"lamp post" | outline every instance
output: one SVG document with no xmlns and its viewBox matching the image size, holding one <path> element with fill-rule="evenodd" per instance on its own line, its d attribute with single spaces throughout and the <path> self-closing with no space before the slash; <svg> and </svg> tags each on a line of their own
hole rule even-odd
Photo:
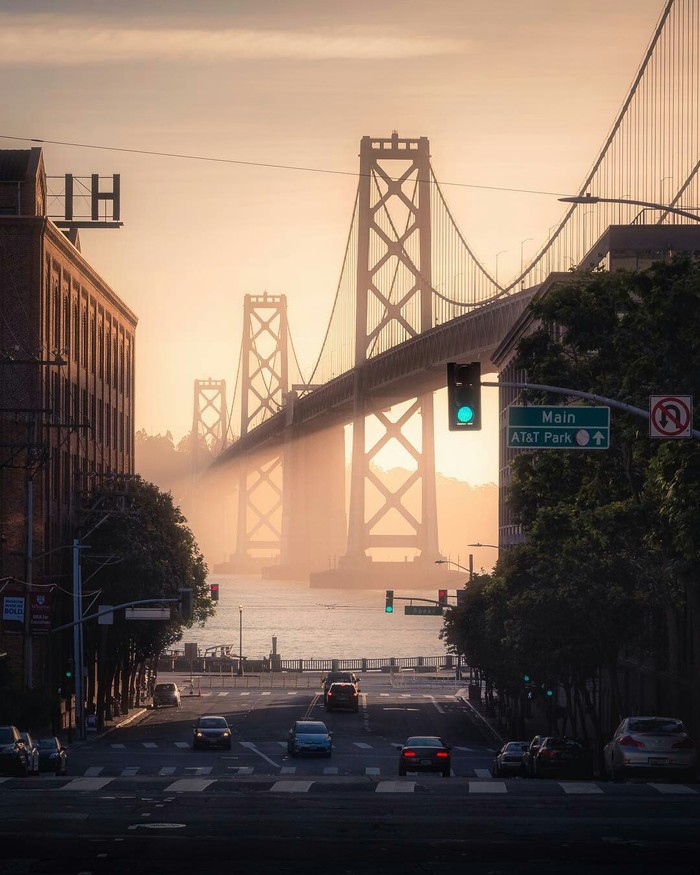
<svg viewBox="0 0 700 875">
<path fill-rule="evenodd" d="M 505 253 L 508 251 L 506 250 L 501 250 L 496 254 L 495 259 L 495 279 L 497 285 L 498 283 L 498 259 L 500 255 Z"/>
<path fill-rule="evenodd" d="M 473 544 L 469 544 L 466 546 L 475 547 L 488 547 L 496 549 L 500 549 L 501 548 L 497 545 L 480 543 L 471 543 Z"/>
<path fill-rule="evenodd" d="M 700 216 L 672 206 L 652 202 L 648 202 L 640 200 L 623 198 L 611 198 L 595 196 L 589 194 L 584 195 L 564 197 L 557 199 L 561 202 L 577 204 L 593 204 L 602 203 L 625 204 L 650 208 L 672 213 L 685 217 L 700 223 Z"/>
<path fill-rule="evenodd" d="M 243 609 L 242 605 L 239 605 L 239 657 L 238 676 L 243 676 L 242 649 L 242 621 Z"/>
</svg>

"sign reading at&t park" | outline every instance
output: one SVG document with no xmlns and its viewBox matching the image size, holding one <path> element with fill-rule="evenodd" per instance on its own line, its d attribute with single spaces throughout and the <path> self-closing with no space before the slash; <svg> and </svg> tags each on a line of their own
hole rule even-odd
<svg viewBox="0 0 700 875">
<path fill-rule="evenodd" d="M 602 406 L 594 407 L 590 406 L 572 405 L 559 407 L 553 406 L 512 406 L 508 407 L 507 447 L 512 448 L 538 449 L 542 448 L 571 449 L 609 449 L 610 408 Z"/>
</svg>

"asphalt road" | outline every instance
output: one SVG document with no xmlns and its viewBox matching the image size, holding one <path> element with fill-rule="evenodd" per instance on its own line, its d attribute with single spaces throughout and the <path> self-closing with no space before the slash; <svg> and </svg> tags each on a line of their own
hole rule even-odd
<svg viewBox="0 0 700 875">
<path fill-rule="evenodd" d="M 483 731 L 468 705 L 449 688 L 418 685 L 392 689 L 386 676 L 363 677 L 360 713 L 325 712 L 318 689 L 212 689 L 210 695 L 183 698 L 183 708 L 149 710 L 128 725 L 69 750 L 69 777 L 7 778 L 0 785 L 0 873 L 24 873 L 167 873 L 171 875 L 248 870 L 256 875 L 269 873 L 468 873 L 497 875 L 567 873 L 696 873 L 700 856 L 700 786 L 657 783 L 614 784 L 598 781 L 494 779 L 488 774 L 496 746 Z M 453 775 L 448 780 L 437 775 L 398 776 L 398 747 L 409 734 L 439 734 L 453 747 Z M 334 735 L 333 758 L 290 758 L 286 752 L 286 733 L 295 718 L 324 719 Z M 234 728 L 232 751 L 191 751 L 192 720 L 202 713 L 224 714 Z"/>
</svg>

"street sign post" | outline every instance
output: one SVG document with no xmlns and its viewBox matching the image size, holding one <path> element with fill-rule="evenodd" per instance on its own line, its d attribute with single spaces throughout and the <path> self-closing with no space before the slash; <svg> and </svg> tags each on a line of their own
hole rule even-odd
<svg viewBox="0 0 700 875">
<path fill-rule="evenodd" d="M 125 609 L 125 620 L 168 620 L 171 618 L 170 607 L 166 606 L 164 607 L 145 607 L 135 608 L 133 607 Z"/>
<path fill-rule="evenodd" d="M 541 449 L 545 448 L 568 449 L 608 449 L 610 432 L 610 407 L 596 406 L 569 405 L 571 406 L 509 406 L 508 411 L 508 434 L 507 447 L 512 448 Z"/>
<path fill-rule="evenodd" d="M 443 613 L 443 608 L 438 605 L 411 605 L 403 607 L 405 615 L 420 615 L 441 616 Z"/>
</svg>

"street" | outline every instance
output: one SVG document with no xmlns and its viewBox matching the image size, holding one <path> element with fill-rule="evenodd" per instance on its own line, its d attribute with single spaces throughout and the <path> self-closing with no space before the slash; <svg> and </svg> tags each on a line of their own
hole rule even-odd
<svg viewBox="0 0 700 875">
<path fill-rule="evenodd" d="M 228 864 L 216 861 L 244 861 L 258 872 L 449 872 L 501 873 L 598 872 L 614 866 L 614 872 L 691 872 L 700 850 L 700 796 L 698 785 L 509 779 L 492 779 L 489 769 L 498 743 L 489 739 L 472 710 L 450 687 L 415 678 L 401 689 L 392 687 L 386 674 L 363 676 L 360 713 L 325 712 L 318 685 L 295 689 L 205 689 L 200 696 L 183 697 L 183 707 L 149 710 L 128 725 L 69 749 L 68 777 L 4 778 L 0 784 L 0 844 L 4 873 L 92 872 L 97 873 L 218 872 Z M 409 734 L 440 734 L 453 748 L 452 778 L 429 774 L 398 777 L 398 748 Z M 295 718 L 323 719 L 333 734 L 333 758 L 288 757 L 285 734 Z M 234 729 L 232 751 L 191 751 L 193 719 L 204 713 L 224 714 Z"/>
</svg>

